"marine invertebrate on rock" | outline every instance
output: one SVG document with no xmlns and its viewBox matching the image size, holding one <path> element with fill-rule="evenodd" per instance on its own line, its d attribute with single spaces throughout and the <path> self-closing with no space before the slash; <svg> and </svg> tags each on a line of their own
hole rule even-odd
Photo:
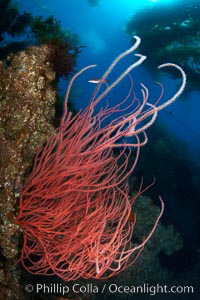
<svg viewBox="0 0 200 300">
<path fill-rule="evenodd" d="M 60 126 L 51 136 L 44 147 L 37 154 L 32 172 L 23 189 L 20 196 L 20 211 L 15 222 L 22 227 L 24 234 L 24 242 L 20 260 L 25 269 L 32 273 L 42 275 L 57 275 L 66 281 L 80 278 L 105 278 L 110 277 L 120 272 L 135 261 L 153 233 L 162 214 L 164 205 L 161 198 L 162 209 L 147 237 L 138 245 L 133 245 L 131 239 L 136 219 L 130 218 L 131 206 L 142 191 L 142 187 L 134 198 L 129 199 L 127 177 L 134 169 L 139 157 L 140 147 L 146 144 L 147 138 L 146 129 L 152 125 L 156 118 L 157 112 L 171 103 L 181 94 L 185 86 L 186 80 L 185 74 L 181 68 L 173 64 L 166 64 L 158 67 L 173 66 L 182 73 L 182 83 L 177 93 L 170 99 L 164 103 L 158 104 L 161 97 L 153 104 L 148 101 L 148 89 L 141 83 L 142 98 L 141 102 L 133 93 L 131 104 L 126 101 L 132 94 L 133 86 L 131 77 L 131 86 L 127 96 L 122 102 L 111 107 L 107 105 L 96 112 L 97 104 L 134 68 L 142 63 L 147 58 L 139 54 L 134 55 L 139 59 L 130 66 L 113 82 L 102 93 L 98 94 L 103 83 L 118 62 L 137 48 L 140 43 L 140 37 L 135 37 L 135 44 L 129 49 L 117 57 L 102 77 L 97 86 L 87 108 L 72 117 L 72 113 L 67 111 L 67 102 L 72 84 L 79 75 L 95 65 L 88 66 L 77 73 L 72 79 L 69 84 L 64 105 L 64 111 Z M 129 161 L 132 146 L 136 149 L 134 163 L 129 167 Z M 120 138 L 134 137 L 134 141 L 121 143 Z M 122 147 L 121 151 L 114 155 L 113 147 Z M 120 114 L 111 121 L 105 122 L 116 113 Z"/>
</svg>

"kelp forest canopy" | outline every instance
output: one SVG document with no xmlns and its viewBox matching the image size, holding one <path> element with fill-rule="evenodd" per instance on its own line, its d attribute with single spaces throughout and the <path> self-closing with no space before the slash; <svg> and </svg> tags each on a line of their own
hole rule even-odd
<svg viewBox="0 0 200 300">
<path fill-rule="evenodd" d="M 148 56 L 151 56 L 151 63 L 148 65 L 152 72 L 155 66 L 167 61 L 175 62 L 183 67 L 188 77 L 188 88 L 192 88 L 194 90 L 199 90 L 200 88 L 199 82 L 200 78 L 200 49 L 199 45 L 200 31 L 200 2 L 197 0 L 184 1 L 186 0 L 178 0 L 171 3 L 162 4 L 157 3 L 143 9 L 134 14 L 128 22 L 126 26 L 126 30 L 130 35 L 139 34 L 144 42 L 141 45 L 140 51 Z M 169 73 L 173 75 L 175 73 Z"/>
</svg>

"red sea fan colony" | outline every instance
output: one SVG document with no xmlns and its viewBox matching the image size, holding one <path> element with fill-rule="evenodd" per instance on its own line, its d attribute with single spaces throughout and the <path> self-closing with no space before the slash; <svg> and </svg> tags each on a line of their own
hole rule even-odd
<svg viewBox="0 0 200 300">
<path fill-rule="evenodd" d="M 134 68 L 138 66 L 147 58 L 143 55 L 134 54 L 138 60 L 126 69 L 115 81 L 108 85 L 106 78 L 121 59 L 134 51 L 140 43 L 140 38 L 135 36 L 135 44 L 129 49 L 117 57 L 99 81 L 87 108 L 79 112 L 73 118 L 71 112 L 67 112 L 67 101 L 71 87 L 75 79 L 86 70 L 96 65 L 88 66 L 80 71 L 72 78 L 67 91 L 63 114 L 60 126 L 51 136 L 44 147 L 37 153 L 32 173 L 28 179 L 20 195 L 20 210 L 16 220 L 23 230 L 24 238 L 20 260 L 23 266 L 28 272 L 39 275 L 56 275 L 67 281 L 79 278 L 108 278 L 120 272 L 135 261 L 154 231 L 163 212 L 164 205 L 161 198 L 161 211 L 148 235 L 140 245 L 134 245 L 131 240 L 136 219 L 130 222 L 131 206 L 141 191 L 134 198 L 130 199 L 127 177 L 134 169 L 139 158 L 140 147 L 147 143 L 146 129 L 152 125 L 156 118 L 157 112 L 173 102 L 182 92 L 185 86 L 186 78 L 185 74 L 179 66 L 168 63 L 158 67 L 174 67 L 179 70 L 182 76 L 182 83 L 177 93 L 165 103 L 161 103 L 163 88 L 159 99 L 153 104 L 149 102 L 148 91 L 145 85 L 141 84 L 141 100 L 138 99 L 133 91 L 133 82 L 129 72 Z M 129 75 L 131 86 L 126 98 L 122 102 L 111 107 L 106 105 L 96 112 L 98 103 L 127 75 Z M 130 167 L 130 156 L 132 152 L 131 148 L 135 148 L 134 161 Z M 121 151 L 113 151 L 114 147 L 120 147 Z M 100 88 L 105 85 L 105 90 L 100 94 Z"/>
</svg>

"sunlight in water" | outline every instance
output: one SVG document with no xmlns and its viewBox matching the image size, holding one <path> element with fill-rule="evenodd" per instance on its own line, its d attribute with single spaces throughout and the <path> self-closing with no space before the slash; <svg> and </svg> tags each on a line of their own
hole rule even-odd
<svg viewBox="0 0 200 300">
<path fill-rule="evenodd" d="M 150 2 L 157 3 L 159 2 L 159 4 L 168 3 L 176 2 L 173 0 L 149 0 Z"/>
</svg>

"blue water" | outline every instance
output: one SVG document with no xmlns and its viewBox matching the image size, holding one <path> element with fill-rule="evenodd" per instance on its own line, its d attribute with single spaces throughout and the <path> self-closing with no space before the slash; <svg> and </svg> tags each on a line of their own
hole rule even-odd
<svg viewBox="0 0 200 300">
<path fill-rule="evenodd" d="M 20 0 L 21 10 L 29 11 L 33 14 L 39 14 L 45 16 L 53 15 L 60 20 L 63 30 L 68 28 L 79 36 L 80 44 L 86 46 L 82 51 L 77 60 L 77 71 L 86 65 L 97 64 L 97 68 L 84 74 L 76 81 L 79 93 L 75 103 L 77 109 L 87 105 L 91 96 L 94 86 L 87 83 L 88 79 L 101 76 L 112 61 L 119 54 L 130 47 L 131 43 L 131 37 L 125 32 L 124 28 L 130 17 L 140 9 L 148 7 L 153 5 L 165 3 L 173 4 L 172 0 L 143 0 L 137 1 L 127 0 L 101 0 L 97 6 L 90 5 L 87 0 L 50 0 L 46 1 L 40 0 Z M 173 117 L 166 113 L 161 112 L 159 116 L 167 128 L 178 138 L 186 142 L 190 150 L 190 154 L 195 160 L 197 164 L 200 164 L 199 154 L 200 152 L 200 127 L 199 114 L 200 99 L 199 92 L 191 91 L 186 97 L 188 99 L 183 99 L 184 95 L 179 98 L 167 111 L 173 111 Z M 136 82 L 144 82 L 147 86 L 152 88 L 154 78 L 145 69 L 145 63 L 138 69 L 133 72 L 133 77 Z M 110 96 L 114 102 L 119 101 L 123 98 L 128 87 L 128 81 L 124 79 L 119 88 L 114 91 Z M 111 80 L 124 69 L 133 62 L 133 56 L 129 55 L 115 70 L 111 76 Z M 171 96 L 175 90 L 176 82 L 163 78 L 162 83 Z M 64 91 L 67 87 L 67 82 L 61 82 L 61 89 Z M 151 60 L 151 56 L 146 59 Z"/>
</svg>

